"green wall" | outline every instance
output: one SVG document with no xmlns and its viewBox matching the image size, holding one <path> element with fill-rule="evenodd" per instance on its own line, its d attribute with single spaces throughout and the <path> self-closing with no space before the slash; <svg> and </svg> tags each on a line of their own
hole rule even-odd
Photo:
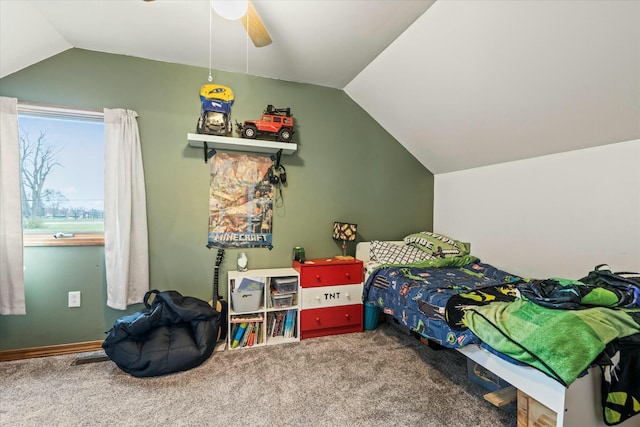
<svg viewBox="0 0 640 427">
<path fill-rule="evenodd" d="M 287 172 L 287 185 L 284 189 L 284 207 L 275 209 L 273 223 L 273 249 L 247 249 L 250 269 L 290 266 L 292 246 L 304 246 L 308 258 L 329 257 L 340 253 L 340 243 L 332 240 L 331 231 L 334 219 L 358 223 L 358 241 L 377 239 L 398 239 L 411 232 L 432 229 L 433 209 L 433 175 L 341 90 L 233 73 L 214 71 L 214 82 L 232 87 L 236 97 L 232 117 L 239 121 L 258 117 L 267 104 L 291 108 L 296 121 L 297 153 L 281 158 Z M 163 290 L 174 289 L 186 295 L 210 300 L 215 251 L 206 249 L 209 165 L 204 163 L 201 150 L 187 146 L 186 133 L 194 132 L 199 111 L 199 88 L 207 82 L 208 70 L 200 68 L 82 50 L 71 49 L 0 80 L 0 95 L 14 97 L 22 101 L 88 108 L 125 108 L 137 111 L 141 139 L 146 182 L 150 253 L 150 287 Z M 103 247 L 30 248 L 25 248 L 26 316 L 0 316 L 0 350 L 96 340 L 101 340 L 117 318 L 141 308 L 138 304 L 125 311 L 112 310 L 106 306 Z M 226 270 L 234 267 L 238 250 L 227 250 L 220 276 L 222 293 L 226 296 Z M 82 291 L 82 307 L 67 308 L 67 291 Z M 351 243 L 348 253 L 355 254 L 355 246 Z"/>
</svg>

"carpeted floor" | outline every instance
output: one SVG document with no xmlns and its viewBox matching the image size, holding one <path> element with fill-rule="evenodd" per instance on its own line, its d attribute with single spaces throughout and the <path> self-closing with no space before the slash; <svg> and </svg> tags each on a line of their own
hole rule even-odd
<svg viewBox="0 0 640 427">
<path fill-rule="evenodd" d="M 74 365 L 81 355 L 70 355 L 0 363 L 0 426 L 196 426 L 376 426 L 491 427 L 516 425 L 516 411 L 493 407 L 481 397 L 486 391 L 467 380 L 465 358 L 456 351 L 448 350 L 435 351 L 389 325 L 381 324 L 375 331 L 304 340 L 299 343 L 242 350 L 216 352 L 202 365 L 189 371 L 160 377 L 141 379 L 126 374 L 110 361 Z"/>
</svg>

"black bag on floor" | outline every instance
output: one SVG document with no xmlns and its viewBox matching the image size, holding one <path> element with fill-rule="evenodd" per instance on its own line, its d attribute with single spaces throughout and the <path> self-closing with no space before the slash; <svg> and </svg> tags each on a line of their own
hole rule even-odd
<svg viewBox="0 0 640 427">
<path fill-rule="evenodd" d="M 222 316 L 205 301 L 192 297 L 185 297 L 176 291 L 163 291 L 153 290 L 146 293 L 144 299 L 145 309 L 117 320 L 102 345 L 108 357 L 124 371 L 136 377 L 144 377 L 157 376 L 187 370 L 199 365 L 209 358 L 215 347 Z"/>
</svg>

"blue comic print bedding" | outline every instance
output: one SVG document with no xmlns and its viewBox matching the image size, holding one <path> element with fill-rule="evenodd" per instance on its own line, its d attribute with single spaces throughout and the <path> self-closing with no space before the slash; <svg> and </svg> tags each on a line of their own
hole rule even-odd
<svg viewBox="0 0 640 427">
<path fill-rule="evenodd" d="M 412 266 L 384 266 L 373 271 L 367 280 L 364 290 L 364 300 L 383 309 L 384 313 L 392 316 L 405 326 L 426 338 L 446 347 L 455 348 L 481 341 L 462 323 L 464 312 L 469 306 L 486 304 L 496 301 L 512 301 L 517 294 L 516 284 L 524 279 L 477 260 L 461 266 L 447 266 L 436 268 L 428 268 Z"/>
</svg>

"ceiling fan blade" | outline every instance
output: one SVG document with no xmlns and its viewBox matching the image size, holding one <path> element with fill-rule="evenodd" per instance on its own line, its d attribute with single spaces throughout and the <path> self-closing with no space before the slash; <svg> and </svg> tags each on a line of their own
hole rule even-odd
<svg viewBox="0 0 640 427">
<path fill-rule="evenodd" d="M 263 47 L 272 43 L 272 40 L 262 21 L 254 7 L 251 1 L 248 1 L 248 6 L 247 13 L 240 19 L 254 45 L 257 47 Z"/>
</svg>

